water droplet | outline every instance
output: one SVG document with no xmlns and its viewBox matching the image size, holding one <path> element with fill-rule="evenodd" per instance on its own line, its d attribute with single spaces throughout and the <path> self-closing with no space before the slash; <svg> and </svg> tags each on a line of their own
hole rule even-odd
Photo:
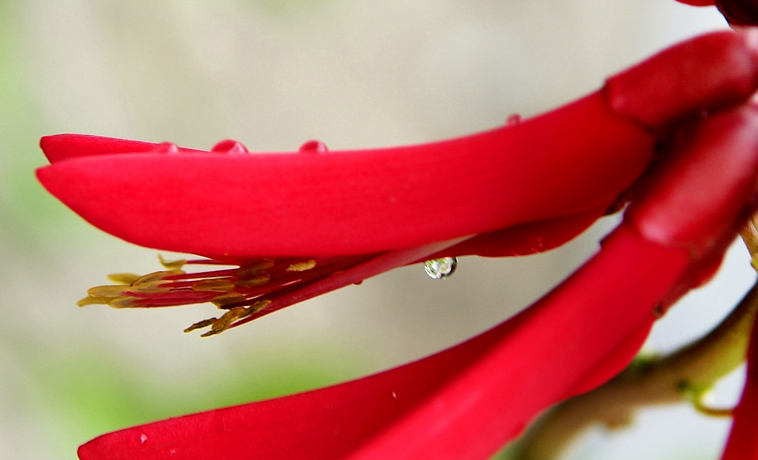
<svg viewBox="0 0 758 460">
<path fill-rule="evenodd" d="M 323 142 L 315 140 L 311 140 L 302 144 L 299 149 L 299 153 L 303 153 L 314 154 L 324 153 L 328 152 L 328 148 Z"/>
<path fill-rule="evenodd" d="M 179 148 L 176 144 L 169 142 L 164 142 L 157 145 L 153 148 L 152 152 L 156 153 L 175 154 L 179 154 Z"/>
<path fill-rule="evenodd" d="M 397 397 L 398 397 L 396 392 L 393 391 L 391 394 L 393 399 L 397 399 Z"/>
<path fill-rule="evenodd" d="M 213 152 L 220 153 L 233 154 L 231 155 L 240 154 L 248 154 L 249 150 L 241 143 L 234 140 L 229 139 L 218 142 L 214 145 L 211 150 Z"/>
<path fill-rule="evenodd" d="M 148 439 L 148 436 L 146 434 L 142 433 L 140 436 L 140 442 L 141 444 L 145 444 Z"/>
<path fill-rule="evenodd" d="M 428 260 L 424 262 L 424 269 L 428 276 L 433 279 L 444 279 L 450 277 L 455 272 L 458 261 L 456 257 L 446 257 L 444 258 Z"/>
<path fill-rule="evenodd" d="M 506 123 L 508 125 L 516 125 L 520 123 L 521 123 L 522 119 L 521 115 L 517 114 L 512 114 L 507 118 Z"/>
</svg>

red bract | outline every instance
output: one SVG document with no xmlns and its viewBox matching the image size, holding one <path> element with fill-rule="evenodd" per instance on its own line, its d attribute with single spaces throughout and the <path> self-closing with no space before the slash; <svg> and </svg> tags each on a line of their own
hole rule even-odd
<svg viewBox="0 0 758 460">
<path fill-rule="evenodd" d="M 259 311 L 235 318 L 235 325 L 266 313 L 269 305 L 284 306 L 401 265 L 439 255 L 529 253 L 564 241 L 624 195 L 632 198 L 623 224 L 604 242 L 602 250 L 573 276 L 525 312 L 482 335 L 437 355 L 370 377 L 312 392 L 159 422 L 106 435 L 81 447 L 81 459 L 287 459 L 291 458 L 412 459 L 429 458 L 484 459 L 519 432 L 539 411 L 558 401 L 602 383 L 626 365 L 642 343 L 657 313 L 709 274 L 749 211 L 758 172 L 758 110 L 745 102 L 758 86 L 758 31 L 710 34 L 673 48 L 608 81 L 603 90 L 541 117 L 470 137 L 413 147 L 367 151 L 248 155 L 238 143 L 224 142 L 212 152 L 185 151 L 174 146 L 68 135 L 44 138 L 41 145 L 53 164 L 37 172 L 45 187 L 92 223 L 127 240 L 157 248 L 196 253 L 245 266 L 267 256 L 310 262 L 356 257 L 335 273 L 283 285 L 277 298 L 257 293 L 246 302 L 271 301 Z M 196 295 L 191 279 L 180 277 L 181 286 L 154 285 L 175 297 Z M 439 200 L 436 185 L 440 179 L 457 184 L 456 193 Z M 239 293 L 239 271 L 221 283 Z M 664 158 L 656 158 L 655 144 L 668 140 Z M 549 238 L 545 244 L 530 239 L 532 230 Z M 651 174 L 639 179 L 655 158 Z M 121 287 L 131 296 L 136 286 Z M 675 128 L 685 118 L 687 129 Z"/>
</svg>

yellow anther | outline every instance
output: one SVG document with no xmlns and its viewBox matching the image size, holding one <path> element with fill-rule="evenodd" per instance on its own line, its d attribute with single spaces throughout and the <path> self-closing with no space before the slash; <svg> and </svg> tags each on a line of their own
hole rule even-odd
<svg viewBox="0 0 758 460">
<path fill-rule="evenodd" d="M 163 271 L 153 272 L 142 276 L 132 282 L 132 286 L 136 286 L 151 283 L 151 284 L 159 281 L 163 281 L 166 277 L 176 275 L 180 275 L 185 273 L 180 270 L 169 270 L 167 271 Z"/>
<path fill-rule="evenodd" d="M 236 275 L 239 277 L 246 277 L 252 275 L 260 274 L 271 268 L 275 265 L 275 261 L 268 259 L 262 259 L 252 264 L 244 266 L 237 270 Z"/>
<path fill-rule="evenodd" d="M 87 293 L 89 297 L 98 298 L 103 298 L 110 299 L 122 296 L 126 293 L 130 291 L 130 289 L 128 286 L 118 285 L 107 285 L 103 286 L 96 286 L 88 289 Z"/>
<path fill-rule="evenodd" d="M 231 291 L 235 288 L 235 284 L 230 281 L 226 280 L 206 280 L 198 282 L 192 285 L 192 290 L 195 291 L 226 292 Z"/>
<path fill-rule="evenodd" d="M 302 261 L 290 264 L 286 269 L 286 271 L 293 272 L 301 272 L 313 269 L 317 264 L 316 260 L 312 260 Z"/>
<path fill-rule="evenodd" d="M 135 304 L 137 303 L 135 302 L 141 298 L 138 297 L 123 296 L 118 298 L 112 299 L 108 304 L 110 307 L 118 309 L 125 308 L 135 308 L 144 307 L 144 305 Z"/>
<path fill-rule="evenodd" d="M 252 313 L 256 313 L 266 308 L 273 301 L 269 300 L 259 300 L 250 306 L 249 309 L 255 310 Z"/>
<path fill-rule="evenodd" d="M 107 305 L 113 298 L 99 297 L 85 297 L 77 302 L 78 307 L 83 307 L 89 305 L 98 304 Z"/>
<path fill-rule="evenodd" d="M 112 274 L 108 275 L 108 279 L 116 283 L 124 285 L 128 285 L 132 283 L 141 277 L 140 275 L 128 273 L 118 273 L 116 274 Z"/>
<path fill-rule="evenodd" d="M 224 308 L 226 306 L 231 305 L 245 301 L 247 298 L 246 296 L 240 293 L 234 292 L 224 294 L 220 295 L 213 298 L 211 302 L 215 305 L 220 308 Z"/>
<path fill-rule="evenodd" d="M 262 286 L 268 284 L 271 278 L 269 275 L 260 275 L 249 278 L 242 279 L 235 281 L 235 285 L 242 287 L 250 288 Z"/>
<path fill-rule="evenodd" d="M 215 320 L 215 318 L 211 319 L 208 319 L 197 322 L 186 328 L 184 331 L 186 333 L 202 328 L 212 325 Z"/>
<path fill-rule="evenodd" d="M 170 282 L 164 281 L 154 281 L 152 282 L 135 284 L 131 285 L 129 291 L 139 293 L 153 293 L 168 292 L 171 290 L 171 286 Z"/>
<path fill-rule="evenodd" d="M 218 334 L 224 331 L 233 325 L 238 321 L 254 314 L 260 311 L 270 304 L 271 300 L 260 300 L 247 307 L 241 306 L 230 309 L 220 317 L 208 319 L 195 323 L 184 330 L 184 332 L 190 332 L 194 330 L 209 326 L 212 328 L 207 332 L 201 335 L 201 337 L 206 337 Z"/>
<path fill-rule="evenodd" d="M 177 270 L 182 268 L 186 264 L 186 260 L 182 259 L 171 261 L 165 260 L 159 253 L 158 257 L 160 264 L 164 267 L 170 270 Z"/>
</svg>

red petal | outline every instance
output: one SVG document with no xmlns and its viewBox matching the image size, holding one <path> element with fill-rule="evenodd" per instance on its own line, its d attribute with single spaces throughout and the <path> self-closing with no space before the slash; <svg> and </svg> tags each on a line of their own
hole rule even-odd
<svg viewBox="0 0 758 460">
<path fill-rule="evenodd" d="M 222 258 L 255 256 L 328 255 L 371 253 L 486 232 L 513 225 L 574 214 L 609 205 L 641 172 L 650 160 L 652 139 L 639 128 L 610 114 L 600 93 L 548 114 L 518 125 L 456 140 L 413 147 L 318 154 L 260 154 L 248 155 L 180 154 L 98 155 L 63 160 L 38 171 L 38 177 L 49 191 L 97 227 L 139 245 Z"/>
<path fill-rule="evenodd" d="M 604 214 L 605 208 L 597 209 L 565 217 L 518 225 L 495 231 L 478 235 L 428 258 L 430 259 L 449 256 L 478 255 L 488 257 L 499 257 L 527 255 L 544 252 L 562 245 L 584 231 L 599 218 Z"/>
<path fill-rule="evenodd" d="M 62 160 L 80 157 L 107 155 L 123 153 L 132 153 L 149 152 L 155 149 L 159 144 L 146 142 L 77 134 L 62 134 L 43 137 L 40 141 L 40 146 L 51 164 Z M 179 148 L 181 151 L 188 152 L 197 150 Z"/>
<path fill-rule="evenodd" d="M 140 245 L 229 259 L 259 256 L 337 255 L 379 252 L 492 231 L 524 223 L 569 216 L 611 204 L 618 193 L 631 184 L 650 161 L 652 139 L 634 124 L 656 130 L 696 111 L 711 110 L 737 103 L 752 93 L 758 83 L 758 32 L 718 33 L 700 37 L 670 49 L 613 78 L 602 92 L 527 122 L 452 141 L 392 149 L 319 154 L 212 155 L 208 154 L 163 155 L 154 153 L 98 155 L 129 147 L 128 141 L 75 138 L 42 141 L 55 164 L 37 171 L 40 179 L 50 191 L 97 227 Z M 134 148 L 143 152 L 148 144 L 136 143 Z"/>
<path fill-rule="evenodd" d="M 629 210 L 626 217 L 635 223 L 649 240 L 668 245 L 674 244 L 684 246 L 694 254 L 701 254 L 708 251 L 712 246 L 722 242 L 724 234 L 732 235 L 735 223 L 741 225 L 743 221 L 736 222 L 734 217 L 745 211 L 745 204 L 755 188 L 755 172 L 758 166 L 758 104 L 747 104 L 741 107 L 712 116 L 697 125 L 686 145 L 681 146 L 678 153 L 668 156 L 665 162 L 657 168 L 654 175 L 667 177 L 647 189 L 641 198 L 646 199 L 644 203 Z M 712 153 L 720 151 L 725 153 L 719 156 Z"/>
</svg>

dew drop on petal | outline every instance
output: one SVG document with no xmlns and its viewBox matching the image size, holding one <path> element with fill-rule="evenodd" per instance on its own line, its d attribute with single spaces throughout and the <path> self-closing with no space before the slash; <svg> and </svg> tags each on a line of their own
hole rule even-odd
<svg viewBox="0 0 758 460">
<path fill-rule="evenodd" d="M 179 148 L 176 144 L 169 142 L 164 142 L 157 145 L 153 148 L 151 152 L 156 153 L 175 154 L 179 154 Z"/>
<path fill-rule="evenodd" d="M 148 438 L 149 437 L 145 434 L 143 432 L 140 436 L 140 442 L 141 444 L 145 444 L 147 442 Z"/>
<path fill-rule="evenodd" d="M 510 126 L 519 124 L 522 120 L 522 119 L 521 115 L 517 114 L 512 114 L 507 118 L 506 123 L 509 127 Z"/>
<path fill-rule="evenodd" d="M 299 149 L 299 153 L 316 154 L 324 153 L 328 152 L 328 148 L 323 142 L 315 140 L 311 140 L 302 144 Z"/>
<path fill-rule="evenodd" d="M 249 150 L 241 143 L 234 140 L 228 139 L 219 142 L 212 147 L 211 152 L 230 154 L 248 154 Z"/>
<path fill-rule="evenodd" d="M 444 258 L 432 259 L 424 262 L 424 268 L 427 275 L 433 279 L 444 279 L 450 277 L 455 272 L 458 261 L 456 257 L 446 257 Z"/>
</svg>

